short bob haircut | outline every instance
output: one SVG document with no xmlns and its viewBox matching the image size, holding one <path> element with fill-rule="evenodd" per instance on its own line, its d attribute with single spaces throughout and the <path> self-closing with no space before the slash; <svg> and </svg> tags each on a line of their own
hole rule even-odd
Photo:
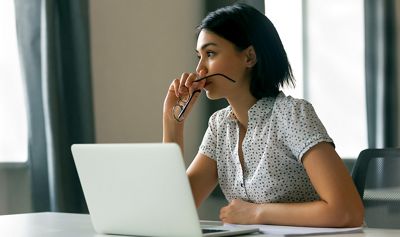
<svg viewBox="0 0 400 237">
<path fill-rule="evenodd" d="M 279 92 L 281 87 L 285 85 L 294 85 L 294 79 L 289 61 L 279 36 L 273 24 L 266 16 L 251 6 L 242 3 L 238 3 L 233 5 L 227 6 L 210 13 L 205 17 L 197 28 L 199 34 L 201 30 L 206 30 L 212 32 L 233 43 L 236 47 L 240 51 L 252 46 L 254 47 L 257 58 L 257 62 L 253 68 L 251 77 L 250 88 L 251 94 L 257 99 L 265 97 L 275 97 Z"/>
</svg>

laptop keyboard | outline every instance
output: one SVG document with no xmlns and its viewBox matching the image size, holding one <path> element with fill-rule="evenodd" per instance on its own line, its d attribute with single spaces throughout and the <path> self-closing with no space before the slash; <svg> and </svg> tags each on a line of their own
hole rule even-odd
<svg viewBox="0 0 400 237">
<path fill-rule="evenodd" d="M 211 229 L 202 229 L 202 233 L 205 234 L 210 233 L 223 232 L 228 230 Z"/>
</svg>

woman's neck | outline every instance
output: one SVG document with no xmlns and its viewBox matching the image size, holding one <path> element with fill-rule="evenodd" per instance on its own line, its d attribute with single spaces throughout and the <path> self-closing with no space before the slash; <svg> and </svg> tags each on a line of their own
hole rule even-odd
<svg viewBox="0 0 400 237">
<path fill-rule="evenodd" d="M 243 93 L 238 96 L 231 98 L 227 98 L 228 102 L 230 105 L 236 118 L 243 127 L 247 129 L 248 119 L 248 112 L 251 107 L 257 102 L 256 98 L 252 96 L 250 92 L 246 93 Z"/>
</svg>

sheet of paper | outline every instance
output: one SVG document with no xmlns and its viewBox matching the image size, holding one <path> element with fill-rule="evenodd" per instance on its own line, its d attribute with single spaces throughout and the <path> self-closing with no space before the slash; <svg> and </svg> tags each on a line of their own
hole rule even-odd
<svg viewBox="0 0 400 237">
<path fill-rule="evenodd" d="M 259 228 L 260 232 L 264 233 L 265 234 L 276 235 L 293 236 L 310 235 L 323 234 L 346 233 L 355 233 L 362 232 L 363 227 L 347 228 L 321 228 L 303 227 L 289 226 L 267 225 L 244 225 L 247 227 L 252 227 Z M 226 225 L 237 226 L 244 226 L 242 225 L 234 225 L 228 224 Z"/>
</svg>

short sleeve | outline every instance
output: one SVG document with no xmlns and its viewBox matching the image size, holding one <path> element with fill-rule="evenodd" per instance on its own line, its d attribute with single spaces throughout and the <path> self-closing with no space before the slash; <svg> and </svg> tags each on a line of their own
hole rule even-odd
<svg viewBox="0 0 400 237">
<path fill-rule="evenodd" d="M 333 144 L 333 140 L 331 139 L 322 123 L 318 117 L 312 105 L 308 102 L 304 100 L 294 100 L 289 106 L 289 110 L 285 132 L 286 134 L 286 141 L 289 148 L 297 159 L 300 161 L 305 153 L 311 148 L 321 142 L 328 142 Z"/>
<path fill-rule="evenodd" d="M 216 113 L 214 113 L 210 118 L 208 123 L 208 127 L 205 133 L 201 144 L 199 148 L 199 153 L 203 154 L 214 160 L 216 160 L 216 156 L 215 156 L 217 144 L 217 134 L 216 127 L 217 129 L 216 118 Z"/>
</svg>

